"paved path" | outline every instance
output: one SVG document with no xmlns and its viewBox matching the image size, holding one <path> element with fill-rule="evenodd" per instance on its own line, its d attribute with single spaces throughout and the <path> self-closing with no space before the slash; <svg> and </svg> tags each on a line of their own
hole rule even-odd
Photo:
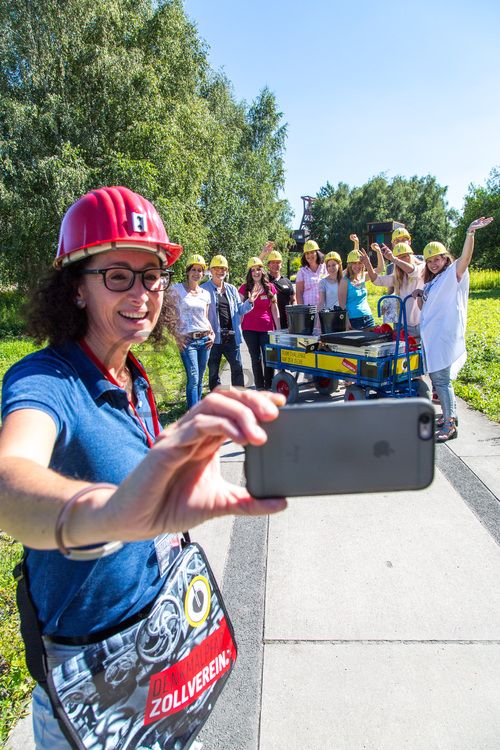
<svg viewBox="0 0 500 750">
<path fill-rule="evenodd" d="M 202 526 L 191 535 L 205 546 L 223 590 L 235 626 L 239 649 L 238 665 L 200 737 L 205 750 L 496 750 L 500 747 L 500 595 L 498 583 L 500 570 L 500 427 L 459 402 L 460 438 L 437 448 L 437 469 L 434 483 L 426 491 L 293 499 L 287 512 L 268 519 L 222 519 Z M 230 442 L 222 450 L 223 474 L 237 483 L 243 481 L 243 451 Z M 28 718 L 17 726 L 6 748 L 28 750 L 33 747 Z M 245 352 L 245 370 L 249 381 L 249 360 Z"/>
</svg>

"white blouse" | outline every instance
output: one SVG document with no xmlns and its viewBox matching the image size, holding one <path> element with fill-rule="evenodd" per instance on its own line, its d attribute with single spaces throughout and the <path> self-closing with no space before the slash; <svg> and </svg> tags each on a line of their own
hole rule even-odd
<svg viewBox="0 0 500 750">
<path fill-rule="evenodd" d="M 467 307 L 469 291 L 469 270 L 465 272 L 460 282 L 456 278 L 456 261 L 425 285 L 421 318 L 421 335 L 424 351 L 426 372 L 435 372 L 451 366 L 451 378 L 454 379 L 464 364 L 467 356 L 465 342 L 465 335 L 467 315 Z"/>
</svg>

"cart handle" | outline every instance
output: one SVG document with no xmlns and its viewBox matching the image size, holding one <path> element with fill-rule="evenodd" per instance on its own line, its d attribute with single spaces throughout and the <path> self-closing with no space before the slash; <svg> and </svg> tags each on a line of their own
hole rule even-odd
<svg viewBox="0 0 500 750">
<path fill-rule="evenodd" d="M 395 349 L 393 363 L 393 373 L 391 391 L 391 395 L 394 395 L 395 389 L 397 362 L 399 351 L 400 333 L 403 326 L 408 380 L 408 387 L 411 395 L 410 353 L 409 355 L 408 328 L 406 310 L 406 303 L 413 295 L 408 295 L 403 299 L 397 295 L 392 294 L 390 295 L 384 295 L 379 298 L 377 305 L 377 315 L 381 316 L 381 303 L 386 299 L 396 299 L 399 303 L 399 312 L 396 327 L 396 334 Z"/>
</svg>

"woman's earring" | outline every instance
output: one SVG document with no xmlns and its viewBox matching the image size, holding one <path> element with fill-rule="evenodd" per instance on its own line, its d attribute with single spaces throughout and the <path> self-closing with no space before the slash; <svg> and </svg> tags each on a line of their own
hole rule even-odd
<svg viewBox="0 0 500 750">
<path fill-rule="evenodd" d="M 86 306 L 85 300 L 78 298 L 75 301 L 75 303 L 78 309 L 84 309 Z"/>
</svg>

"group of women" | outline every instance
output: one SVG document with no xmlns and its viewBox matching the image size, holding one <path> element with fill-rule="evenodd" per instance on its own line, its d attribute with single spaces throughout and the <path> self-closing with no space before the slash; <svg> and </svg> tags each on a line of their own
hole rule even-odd
<svg viewBox="0 0 500 750">
<path fill-rule="evenodd" d="M 189 313 L 195 303 L 187 295 L 199 295 L 197 306 L 204 309 L 204 318 L 200 316 L 183 344 L 182 357 L 188 369 L 187 397 L 189 407 L 201 397 L 201 383 L 210 347 L 209 368 L 209 385 L 211 390 L 220 382 L 218 377 L 221 355 L 225 354 L 230 364 L 233 385 L 244 385 L 239 348 L 241 333 L 249 349 L 256 390 L 270 389 L 274 370 L 265 366 L 265 348 L 270 330 L 287 327 L 285 306 L 292 303 L 315 305 L 319 310 L 339 306 L 347 311 L 348 329 L 370 329 L 376 324 L 368 302 L 367 279 L 404 300 L 409 335 L 422 342 L 425 368 L 442 408 L 442 414 L 437 421 L 436 441 L 444 442 L 458 436 L 455 396 L 451 382 L 466 361 L 465 328 L 468 292 L 468 268 L 472 257 L 475 231 L 488 225 L 493 219 L 481 217 L 469 225 L 461 257 L 456 262 L 441 242 L 428 242 L 419 259 L 412 250 L 412 239 L 406 227 L 397 227 L 392 234 L 391 248 L 374 243 L 370 246 L 377 256 L 376 269 L 354 233 L 349 236 L 355 247 L 349 252 L 345 271 L 340 255 L 333 251 L 323 256 L 317 243 L 311 239 L 305 243 L 294 290 L 290 281 L 281 276 L 282 256 L 268 244 L 260 256 L 248 260 L 246 281 L 239 289 L 220 282 L 228 268 L 226 259 L 216 255 L 223 267 L 218 268 L 211 262 L 212 280 L 198 291 L 188 291 L 201 278 L 206 266 L 201 256 L 192 256 L 193 264 L 188 263 L 186 283 L 175 285 L 174 289 L 179 288 L 183 320 L 190 320 Z M 393 300 L 387 300 L 384 309 L 384 321 L 395 324 L 399 310 L 393 306 Z M 224 332 L 226 344 L 219 342 L 220 326 Z M 198 369 L 194 365 L 193 348 L 198 356 Z M 262 257 L 267 257 L 269 272 L 265 271 Z M 392 264 L 391 272 L 385 271 L 385 260 Z M 202 292 L 206 286 L 210 292 L 211 300 Z M 231 301 L 223 301 L 225 287 Z M 317 317 L 314 333 L 319 333 L 319 321 Z"/>
</svg>

